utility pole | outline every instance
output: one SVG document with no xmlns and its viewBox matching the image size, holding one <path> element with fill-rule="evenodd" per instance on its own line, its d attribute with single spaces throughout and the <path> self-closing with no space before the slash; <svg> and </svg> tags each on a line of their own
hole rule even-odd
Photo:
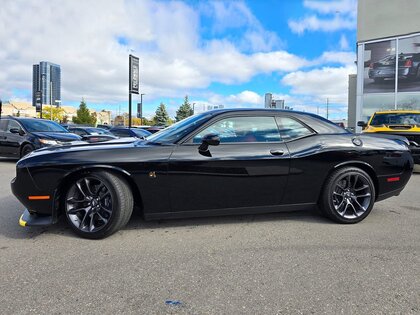
<svg viewBox="0 0 420 315">
<path fill-rule="evenodd" d="M 50 105 L 50 120 L 53 120 L 53 118 L 52 111 L 53 113 L 52 106 L 52 102 L 53 104 L 52 99 L 52 81 L 50 81 L 50 103 L 49 101 Z"/>
<path fill-rule="evenodd" d="M 0 117 L 1 119 L 2 107 L 2 101 L 0 98 Z"/>
<path fill-rule="evenodd" d="M 142 115 L 143 113 L 143 95 L 145 95 L 145 93 L 141 93 L 140 95 L 141 103 L 140 120 L 140 125 L 143 125 Z"/>
<path fill-rule="evenodd" d="M 329 98 L 327 98 L 326 101 L 326 117 L 328 120 L 329 116 Z"/>
</svg>

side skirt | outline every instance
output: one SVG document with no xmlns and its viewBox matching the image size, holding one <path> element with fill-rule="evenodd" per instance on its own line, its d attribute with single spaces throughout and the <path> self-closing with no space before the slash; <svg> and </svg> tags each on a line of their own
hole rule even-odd
<svg viewBox="0 0 420 315">
<path fill-rule="evenodd" d="M 316 203 L 305 203 L 303 204 L 296 204 L 280 205 L 270 206 L 252 207 L 230 208 L 211 210 L 188 211 L 168 212 L 154 213 L 144 214 L 145 221 L 146 220 L 169 219 L 184 218 L 202 217 L 219 216 L 235 215 L 246 214 L 259 214 L 268 213 L 285 212 L 303 210 L 313 210 L 317 207 Z"/>
</svg>

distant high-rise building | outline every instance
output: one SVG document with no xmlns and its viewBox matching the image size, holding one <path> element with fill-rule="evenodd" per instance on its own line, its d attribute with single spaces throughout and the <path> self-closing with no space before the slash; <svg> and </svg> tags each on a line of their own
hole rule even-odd
<svg viewBox="0 0 420 315">
<path fill-rule="evenodd" d="M 265 108 L 286 109 L 285 108 L 284 100 L 274 100 L 271 93 L 266 93 L 265 96 Z"/>
<path fill-rule="evenodd" d="M 272 100 L 272 94 L 270 93 L 266 93 L 265 96 L 265 108 L 271 108 Z"/>
<path fill-rule="evenodd" d="M 35 91 L 42 91 L 42 103 L 45 104 L 56 105 L 60 105 L 61 101 L 61 69 L 59 65 L 48 62 L 43 61 L 38 64 L 33 65 L 33 80 L 32 97 L 33 95 L 32 103 L 35 107 Z"/>
</svg>

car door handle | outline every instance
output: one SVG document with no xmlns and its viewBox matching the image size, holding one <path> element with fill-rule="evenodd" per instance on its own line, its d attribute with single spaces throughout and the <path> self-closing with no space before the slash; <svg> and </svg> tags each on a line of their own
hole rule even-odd
<svg viewBox="0 0 420 315">
<path fill-rule="evenodd" d="M 271 151 L 270 149 L 270 154 L 275 155 L 283 155 L 284 153 L 284 151 L 282 150 L 276 149 L 272 149 Z"/>
</svg>

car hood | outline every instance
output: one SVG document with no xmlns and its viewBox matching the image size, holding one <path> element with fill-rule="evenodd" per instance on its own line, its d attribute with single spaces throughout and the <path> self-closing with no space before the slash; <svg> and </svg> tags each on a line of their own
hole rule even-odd
<svg viewBox="0 0 420 315">
<path fill-rule="evenodd" d="M 406 124 L 383 124 L 385 125 L 377 126 L 373 126 L 369 125 L 367 129 L 363 130 L 363 133 L 387 132 L 391 132 L 390 133 L 398 131 L 399 132 L 419 132 L 420 134 L 420 125 L 416 125 L 414 124 L 410 125 Z"/>
<path fill-rule="evenodd" d="M 123 139 L 115 139 L 110 141 L 89 143 L 83 141 L 79 141 L 67 144 L 42 148 L 32 152 L 18 161 L 17 166 L 20 167 L 63 165 L 69 164 L 78 165 L 88 165 L 95 164 L 106 165 L 114 163 L 135 162 L 139 162 L 149 160 L 167 160 L 172 152 L 174 145 L 169 144 L 167 145 L 159 144 L 133 138 L 125 138 Z"/>
<path fill-rule="evenodd" d="M 80 140 L 81 138 L 77 135 L 72 133 L 64 132 L 30 132 L 34 135 L 38 137 L 43 139 L 54 140 L 62 142 L 67 142 Z"/>
</svg>

